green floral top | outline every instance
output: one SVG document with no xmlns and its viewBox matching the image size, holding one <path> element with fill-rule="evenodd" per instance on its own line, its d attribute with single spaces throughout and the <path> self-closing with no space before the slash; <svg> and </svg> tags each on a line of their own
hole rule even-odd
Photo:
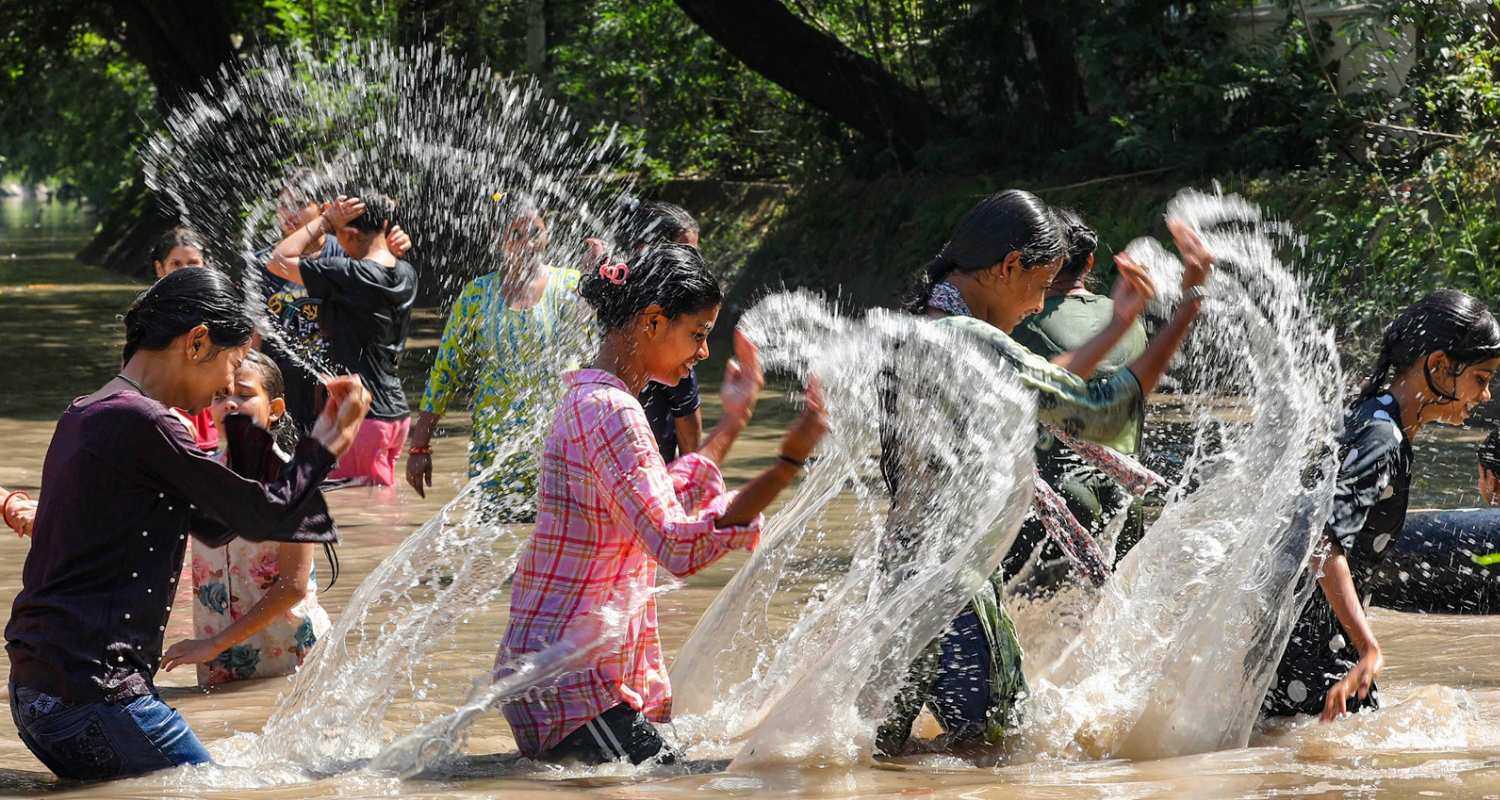
<svg viewBox="0 0 1500 800">
<path fill-rule="evenodd" d="M 1056 426 L 1073 437 L 1106 444 L 1134 424 L 1142 412 L 1143 400 L 1140 383 L 1127 367 L 1109 375 L 1086 380 L 1034 353 L 994 326 L 977 318 L 953 315 L 936 320 L 936 324 L 962 331 L 992 349 L 1012 366 L 1023 384 L 1036 392 L 1038 421 Z"/>
<path fill-rule="evenodd" d="M 557 324 L 567 324 L 563 306 L 574 301 L 580 274 L 574 269 L 547 267 L 549 279 L 540 301 L 531 308 L 507 307 L 497 272 L 478 277 L 466 286 L 450 312 L 420 405 L 420 411 L 442 416 L 459 387 L 472 387 L 472 436 L 469 448 L 469 475 L 476 475 L 492 462 L 496 444 L 507 431 L 525 424 L 532 409 L 525 408 L 529 390 L 546 381 L 556 382 L 560 379 L 541 356 L 558 332 Z"/>
</svg>

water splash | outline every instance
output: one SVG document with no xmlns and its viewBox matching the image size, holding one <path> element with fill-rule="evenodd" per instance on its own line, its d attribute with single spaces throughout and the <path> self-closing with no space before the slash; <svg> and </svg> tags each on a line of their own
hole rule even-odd
<svg viewBox="0 0 1500 800">
<path fill-rule="evenodd" d="M 1186 191 L 1173 200 L 1167 214 L 1189 222 L 1219 258 L 1204 311 L 1180 358 L 1181 403 L 1192 432 L 1182 482 L 1170 493 L 1161 516 L 1121 564 L 1072 639 L 1057 655 L 1033 653 L 1034 688 L 1027 748 L 1036 753 L 1083 757 L 1159 758 L 1245 745 L 1308 587 L 1297 585 L 1329 507 L 1334 471 L 1332 441 L 1340 428 L 1342 379 L 1332 333 L 1306 301 L 1302 287 L 1279 257 L 1288 233 L 1240 198 Z M 1129 251 L 1161 277 L 1181 272 L 1158 245 L 1139 241 Z"/>
<path fill-rule="evenodd" d="M 265 50 L 229 68 L 178 107 L 142 152 L 150 185 L 173 204 L 182 220 L 206 235 L 212 260 L 240 274 L 246 302 L 264 334 L 316 373 L 329 366 L 267 315 L 260 251 L 282 238 L 277 218 L 278 195 L 287 189 L 316 199 L 373 189 L 397 200 L 400 223 L 416 242 L 407 259 L 417 265 L 427 296 L 452 297 L 469 278 L 542 264 L 578 264 L 585 236 L 609 236 L 624 208 L 619 199 L 630 183 L 620 170 L 635 158 L 611 135 L 595 140 L 532 80 L 513 80 L 467 64 L 436 46 L 409 48 L 362 42 L 327 58 L 302 50 Z M 496 479 L 539 449 L 561 390 L 560 375 L 594 353 L 593 316 L 582 302 L 569 297 L 550 320 L 550 333 L 516 346 L 504 325 L 479 323 L 471 366 L 476 373 L 497 368 L 478 353 L 518 348 L 518 364 L 505 364 L 514 394 L 502 415 L 492 464 L 365 578 L 331 631 L 316 646 L 259 737 L 242 737 L 220 748 L 220 760 L 231 765 L 297 765 L 317 775 L 362 762 L 377 753 L 389 737 L 386 717 L 399 696 L 410 696 L 419 722 L 436 711 L 426 699 L 443 681 L 428 674 L 427 658 L 473 613 L 498 597 L 526 527 L 495 523 Z M 497 247 L 508 225 L 526 208 L 542 212 L 551 238 L 533 259 L 506 259 Z M 498 321 L 506 298 L 495 290 L 481 314 Z"/>
<path fill-rule="evenodd" d="M 416 243 L 406 258 L 418 268 L 424 296 L 450 299 L 467 279 L 511 267 L 498 251 L 502 235 L 520 207 L 535 207 L 547 220 L 551 241 L 539 254 L 540 263 L 570 266 L 581 260 L 584 237 L 606 235 L 619 224 L 636 154 L 610 133 L 594 138 L 532 79 L 512 79 L 472 65 L 435 45 L 403 48 L 382 42 L 362 42 L 332 54 L 269 48 L 227 68 L 176 108 L 141 153 L 148 184 L 174 207 L 181 221 L 207 236 L 211 261 L 240 275 L 248 309 L 255 313 L 262 335 L 277 341 L 315 372 L 328 370 L 321 357 L 266 314 L 264 250 L 283 238 L 277 209 L 282 193 L 323 200 L 373 189 L 397 201 L 398 221 Z"/>
<path fill-rule="evenodd" d="M 1033 401 L 997 357 L 964 339 L 910 316 L 876 310 L 861 320 L 841 318 L 808 294 L 773 295 L 747 313 L 740 324 L 761 349 L 767 365 L 822 379 L 833 424 L 815 467 L 792 499 L 768 524 L 757 552 L 710 606 L 673 666 L 675 729 L 700 753 L 729 753 L 738 765 L 817 758 L 851 762 L 869 753 L 873 733 L 909 664 L 985 582 L 1012 540 L 1029 505 L 1035 427 Z M 887 465 L 901 477 L 894 499 L 883 490 L 878 458 L 883 438 L 901 443 Z M 776 619 L 772 599 L 784 608 L 793 597 L 791 619 Z M 847 491 L 851 503 L 831 502 Z"/>
</svg>

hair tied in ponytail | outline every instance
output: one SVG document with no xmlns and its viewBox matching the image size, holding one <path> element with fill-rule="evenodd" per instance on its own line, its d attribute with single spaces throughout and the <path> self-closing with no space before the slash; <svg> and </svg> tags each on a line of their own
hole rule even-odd
<svg viewBox="0 0 1500 800">
<path fill-rule="evenodd" d="M 629 272 L 629 267 L 623 262 L 610 263 L 607 261 L 599 266 L 599 276 L 617 286 L 623 286 L 626 282 Z"/>
</svg>

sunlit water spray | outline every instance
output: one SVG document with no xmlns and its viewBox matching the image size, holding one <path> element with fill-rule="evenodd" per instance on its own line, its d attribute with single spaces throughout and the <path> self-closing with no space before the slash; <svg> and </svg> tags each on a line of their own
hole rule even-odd
<svg viewBox="0 0 1500 800">
<path fill-rule="evenodd" d="M 1311 584 L 1298 584 L 1327 515 L 1334 475 L 1333 444 L 1341 425 L 1343 384 L 1331 329 L 1319 319 L 1279 254 L 1287 250 L 1287 232 L 1240 198 L 1184 192 L 1167 209 L 1199 231 L 1219 260 L 1201 316 L 1176 369 L 1193 433 L 1181 484 L 1169 493 L 1162 513 L 1082 616 L 1082 628 L 1052 639 L 1055 648 L 1033 650 L 1029 663 L 1034 679 L 1026 746 L 1035 753 L 1077 757 L 1166 757 L 1246 745 L 1297 613 Z M 1129 252 L 1149 266 L 1163 287 L 1174 286 L 1181 267 L 1155 242 L 1137 241 Z"/>
<path fill-rule="evenodd" d="M 329 200 L 338 195 L 377 190 L 397 202 L 397 221 L 416 243 L 406 258 L 419 270 L 422 296 L 450 300 L 468 279 L 505 268 L 499 245 L 508 225 L 522 206 L 535 207 L 546 219 L 551 239 L 537 261 L 565 267 L 581 263 L 585 237 L 607 235 L 619 221 L 636 156 L 610 133 L 594 138 L 532 79 L 511 79 L 469 64 L 437 46 L 402 48 L 370 41 L 322 56 L 303 50 L 264 50 L 230 67 L 179 106 L 141 152 L 149 185 L 171 204 L 183 222 L 207 236 L 212 261 L 241 275 L 248 309 L 254 312 L 263 333 L 316 371 L 329 371 L 324 359 L 266 315 L 264 251 L 283 237 L 276 208 L 283 194 Z"/>
<path fill-rule="evenodd" d="M 265 51 L 233 67 L 181 106 L 143 151 L 149 182 L 174 205 L 183 222 L 207 235 L 213 261 L 238 273 L 261 332 L 314 372 L 336 371 L 266 314 L 262 252 L 282 237 L 275 210 L 286 186 L 318 198 L 374 190 L 396 199 L 400 223 L 416 242 L 408 258 L 418 269 L 424 295 L 450 299 L 472 277 L 516 268 L 500 256 L 499 241 L 517 212 L 534 208 L 548 223 L 550 242 L 530 264 L 578 265 L 585 236 L 608 237 L 619 221 L 628 181 L 619 177 L 633 157 L 612 138 L 594 139 L 534 82 L 505 79 L 486 69 L 473 69 L 436 47 L 406 49 L 370 42 L 321 60 L 304 51 Z M 556 309 L 548 334 L 510 345 L 519 363 L 505 365 L 516 393 L 503 416 L 491 466 L 366 577 L 331 631 L 321 639 L 259 737 L 236 737 L 217 749 L 222 764 L 280 769 L 289 764 L 320 775 L 373 757 L 397 731 L 386 730 L 388 711 L 398 699 L 422 721 L 449 711 L 428 698 L 439 686 L 426 660 L 463 622 L 495 623 L 469 617 L 499 597 L 527 527 L 494 523 L 492 478 L 503 477 L 513 459 L 537 453 L 561 391 L 560 374 L 592 357 L 596 335 L 591 314 L 579 300 Z M 479 339 L 510 335 L 497 321 L 507 302 L 496 281 L 476 326 Z M 476 373 L 498 367 L 477 358 L 470 363 Z M 533 676 L 545 663 L 521 672 Z"/>
</svg>

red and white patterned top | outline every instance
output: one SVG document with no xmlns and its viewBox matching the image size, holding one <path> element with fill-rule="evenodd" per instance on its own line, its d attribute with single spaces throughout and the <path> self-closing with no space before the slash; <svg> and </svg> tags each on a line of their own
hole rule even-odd
<svg viewBox="0 0 1500 800">
<path fill-rule="evenodd" d="M 499 656 L 501 663 L 540 650 L 561 639 L 567 627 L 588 625 L 587 615 L 607 605 L 631 609 L 621 643 L 605 650 L 588 669 L 567 674 L 552 684 L 501 705 L 523 755 L 534 756 L 555 747 L 566 736 L 606 710 L 624 702 L 657 723 L 670 720 L 671 692 L 660 643 L 653 594 L 658 563 L 676 576 L 690 575 L 734 549 L 752 550 L 759 541 L 760 517 L 747 526 L 719 527 L 717 522 L 734 496 L 726 491 L 717 465 L 693 453 L 664 465 L 642 406 L 621 380 L 605 371 L 584 368 L 564 375 L 566 391 L 554 418 L 541 459 L 537 524 L 524 548 L 513 579 L 509 623 Z"/>
</svg>

